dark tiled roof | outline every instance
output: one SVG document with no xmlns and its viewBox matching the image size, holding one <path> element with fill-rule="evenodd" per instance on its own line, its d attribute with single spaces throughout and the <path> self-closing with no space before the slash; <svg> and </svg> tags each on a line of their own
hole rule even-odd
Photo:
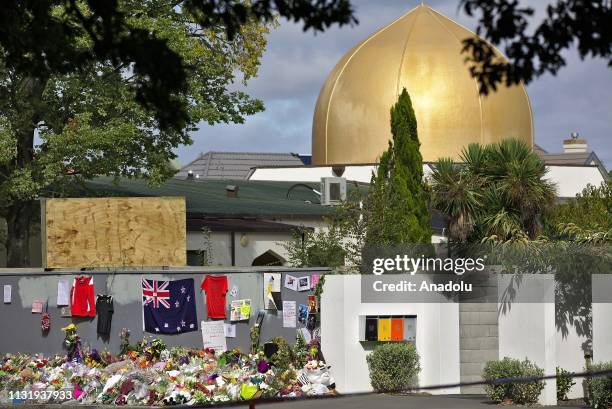
<svg viewBox="0 0 612 409">
<path fill-rule="evenodd" d="M 251 168 L 265 166 L 299 166 L 304 164 L 299 155 L 288 153 L 266 153 L 244 152 L 221 152 L 211 151 L 200 155 L 198 158 L 182 168 L 175 176 L 177 179 L 186 179 L 189 170 L 202 179 L 246 179 Z"/>
<path fill-rule="evenodd" d="M 297 183 L 291 182 L 230 180 L 202 180 L 196 181 L 172 179 L 158 187 L 149 187 L 144 179 L 120 179 L 116 185 L 111 177 L 99 177 L 86 183 L 84 188 L 70 195 L 74 197 L 127 196 L 182 196 L 186 198 L 188 218 L 212 217 L 223 218 L 233 218 L 316 217 L 327 215 L 333 211 L 332 207 L 319 205 L 319 196 L 303 185 L 319 190 L 319 183 L 300 183 L 298 187 L 291 190 L 290 198 L 287 198 L 287 191 Z M 235 185 L 239 188 L 237 197 L 228 197 L 226 191 L 227 185 Z M 366 191 L 368 187 L 350 182 L 346 184 L 349 191 L 356 189 Z"/>
<path fill-rule="evenodd" d="M 598 164 L 595 158 L 593 158 L 594 152 L 566 153 L 546 153 L 540 154 L 538 151 L 538 154 L 543 161 L 548 165 L 596 165 Z"/>
</svg>

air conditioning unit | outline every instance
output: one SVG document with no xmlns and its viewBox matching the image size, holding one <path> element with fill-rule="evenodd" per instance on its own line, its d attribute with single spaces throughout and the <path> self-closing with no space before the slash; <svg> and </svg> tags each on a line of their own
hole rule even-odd
<svg viewBox="0 0 612 409">
<path fill-rule="evenodd" d="M 321 179 L 321 204 L 329 206 L 338 204 L 346 200 L 346 194 L 347 190 L 346 185 L 346 179 L 339 177 L 325 177 Z"/>
</svg>

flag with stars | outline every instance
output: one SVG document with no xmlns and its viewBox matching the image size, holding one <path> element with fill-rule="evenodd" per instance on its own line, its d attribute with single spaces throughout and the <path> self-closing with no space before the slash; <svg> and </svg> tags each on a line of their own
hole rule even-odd
<svg viewBox="0 0 612 409">
<path fill-rule="evenodd" d="M 177 334 L 194 331 L 198 331 L 195 300 L 194 279 L 189 279 L 166 281 L 151 280 L 142 278 L 142 285 L 143 319 L 143 329 L 147 332 L 157 334 Z"/>
</svg>

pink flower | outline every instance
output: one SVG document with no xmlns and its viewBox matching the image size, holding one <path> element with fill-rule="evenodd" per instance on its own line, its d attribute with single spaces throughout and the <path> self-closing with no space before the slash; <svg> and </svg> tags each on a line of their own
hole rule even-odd
<svg viewBox="0 0 612 409">
<path fill-rule="evenodd" d="M 78 384 L 75 384 L 74 387 L 73 391 L 73 395 L 75 400 L 79 399 L 79 398 L 84 392 L 80 389 Z"/>
</svg>

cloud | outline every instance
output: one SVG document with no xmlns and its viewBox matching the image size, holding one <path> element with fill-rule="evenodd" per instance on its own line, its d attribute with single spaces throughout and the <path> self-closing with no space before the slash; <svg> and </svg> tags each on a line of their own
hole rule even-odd
<svg viewBox="0 0 612 409">
<path fill-rule="evenodd" d="M 266 111 L 248 118 L 245 124 L 217 125 L 212 127 L 204 125 L 193 135 L 194 145 L 177 149 L 181 163 L 189 163 L 198 153 L 213 150 L 293 152 L 310 153 L 312 117 L 317 97 L 324 80 L 337 62 L 348 50 L 380 28 L 397 18 L 419 3 L 402 0 L 354 0 L 359 25 L 353 27 L 333 28 L 323 33 L 303 32 L 300 25 L 282 21 L 280 27 L 270 34 L 267 49 L 262 60 L 259 76 L 251 81 L 246 90 L 249 94 L 264 100 Z M 609 114 L 612 110 L 611 75 L 603 60 L 580 60 L 574 51 L 567 53 L 568 65 L 555 76 L 540 77 L 527 87 L 534 113 L 536 142 L 551 152 L 562 151 L 562 142 L 572 131 L 577 131 L 588 140 L 590 146 L 609 167 L 612 162 L 612 145 L 610 141 L 612 122 Z M 438 11 L 471 29 L 475 27 L 476 21 L 457 10 L 458 0 L 431 0 L 426 3 Z M 547 3 L 533 0 L 527 3 L 536 7 L 537 16 L 541 16 Z"/>
</svg>

